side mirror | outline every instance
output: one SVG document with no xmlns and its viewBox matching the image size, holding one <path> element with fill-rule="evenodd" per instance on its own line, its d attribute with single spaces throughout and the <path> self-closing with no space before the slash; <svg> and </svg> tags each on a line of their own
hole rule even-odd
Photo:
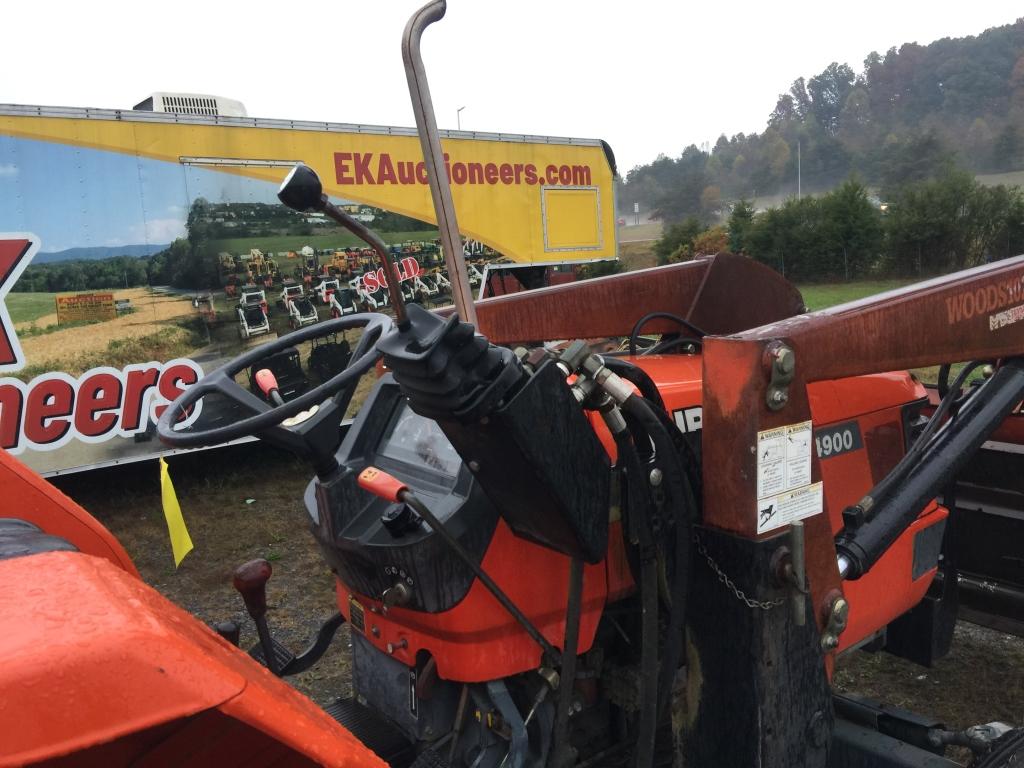
<svg viewBox="0 0 1024 768">
<path fill-rule="evenodd" d="M 305 164 L 298 163 L 289 173 L 283 182 L 278 192 L 278 198 L 285 205 L 294 210 L 301 212 L 322 210 L 324 207 L 322 183 L 315 171 Z"/>
</svg>

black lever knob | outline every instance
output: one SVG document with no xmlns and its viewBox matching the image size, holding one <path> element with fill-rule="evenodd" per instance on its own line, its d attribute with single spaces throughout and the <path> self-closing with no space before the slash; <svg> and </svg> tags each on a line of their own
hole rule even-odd
<svg viewBox="0 0 1024 768">
<path fill-rule="evenodd" d="M 233 586 L 241 595 L 249 614 L 255 621 L 265 616 L 267 610 L 266 593 L 266 585 L 272 574 L 272 567 L 266 559 L 255 559 L 239 566 L 236 570 L 233 577 Z"/>
</svg>

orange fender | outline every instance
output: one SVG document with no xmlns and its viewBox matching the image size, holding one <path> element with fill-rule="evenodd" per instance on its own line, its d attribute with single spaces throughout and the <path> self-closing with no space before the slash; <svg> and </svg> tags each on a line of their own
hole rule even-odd
<svg viewBox="0 0 1024 768">
<path fill-rule="evenodd" d="M 139 579 L 139 574 L 128 554 L 115 537 L 83 508 L 6 451 L 0 450 L 0 498 L 7 500 L 0 516 L 18 518 L 34 524 L 46 533 L 61 537 L 75 545 L 81 552 L 103 558 Z"/>
<path fill-rule="evenodd" d="M 51 552 L 0 561 L 0 709 L 4 735 L 0 742 L 0 767 L 52 760 L 73 754 L 77 765 L 242 765 L 257 757 L 260 764 L 384 768 L 385 764 L 321 709 L 186 613 L 108 559 L 71 552 Z"/>
</svg>

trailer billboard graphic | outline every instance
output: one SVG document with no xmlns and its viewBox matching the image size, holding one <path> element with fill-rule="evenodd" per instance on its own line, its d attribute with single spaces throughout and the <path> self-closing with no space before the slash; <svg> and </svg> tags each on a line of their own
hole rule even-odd
<svg viewBox="0 0 1024 768">
<path fill-rule="evenodd" d="M 5 298 L 39 248 L 39 241 L 31 235 L 20 233 L 15 233 L 0 237 L 0 372 L 22 369 L 25 363 L 24 355 L 8 311 Z"/>
<path fill-rule="evenodd" d="M 182 389 L 246 349 L 308 324 L 362 310 L 389 312 L 385 278 L 370 250 L 323 215 L 295 213 L 278 203 L 276 189 L 294 162 L 303 161 L 318 171 L 332 200 L 379 233 L 396 257 L 406 298 L 436 307 L 451 302 L 429 189 L 422 179 L 419 141 L 412 130 L 0 105 L 0 375 L 0 444 L 44 475 L 151 456 L 166 450 L 155 438 L 155 418 Z M 443 142 L 473 281 L 481 282 L 484 264 L 502 260 L 525 265 L 587 261 L 615 257 L 613 172 L 600 142 L 473 134 L 473 138 L 446 136 Z M 302 392 L 333 374 L 354 334 L 318 345 L 301 345 L 283 364 L 293 392 Z M 186 416 L 197 428 L 224 425 L 244 414 L 236 403 L 207 397 L 205 407 Z M 555 193 L 586 195 L 588 205 L 552 206 Z"/>
<path fill-rule="evenodd" d="M 57 319 L 58 325 L 73 323 L 94 322 L 115 319 L 117 312 L 113 293 L 85 293 L 60 296 L 55 297 Z"/>
</svg>

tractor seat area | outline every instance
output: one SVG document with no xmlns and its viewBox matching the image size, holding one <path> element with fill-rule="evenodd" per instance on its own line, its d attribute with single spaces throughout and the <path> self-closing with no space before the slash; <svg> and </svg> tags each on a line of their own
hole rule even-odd
<svg viewBox="0 0 1024 768">
<path fill-rule="evenodd" d="M 32 523 L 16 518 L 0 518 L 0 560 L 4 560 L 47 552 L 60 551 L 78 551 L 76 547 L 63 538 L 45 533 Z"/>
</svg>

